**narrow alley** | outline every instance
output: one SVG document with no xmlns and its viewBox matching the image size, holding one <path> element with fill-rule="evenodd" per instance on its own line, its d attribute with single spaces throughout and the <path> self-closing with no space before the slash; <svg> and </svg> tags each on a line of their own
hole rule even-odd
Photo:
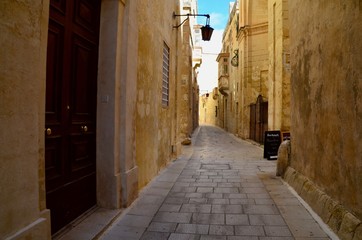
<svg viewBox="0 0 362 240">
<path fill-rule="evenodd" d="M 262 158 L 263 152 L 261 148 L 250 143 L 239 139 L 217 127 L 203 125 L 193 135 L 193 145 L 185 147 L 182 156 L 172 163 L 144 189 L 132 206 L 122 213 L 120 217 L 99 237 L 105 240 L 125 239 L 129 240 L 140 239 L 153 239 L 157 240 L 168 239 L 198 239 L 202 240 L 211 239 L 229 240 L 244 239 L 256 240 L 277 239 L 326 239 L 335 238 L 327 235 L 297 198 L 279 178 L 275 177 L 275 161 L 268 161 Z"/>
</svg>

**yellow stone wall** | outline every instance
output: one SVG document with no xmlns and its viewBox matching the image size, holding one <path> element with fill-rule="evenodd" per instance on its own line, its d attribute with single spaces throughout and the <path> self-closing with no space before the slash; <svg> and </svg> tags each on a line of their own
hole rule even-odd
<svg viewBox="0 0 362 240">
<path fill-rule="evenodd" d="M 208 124 L 216 126 L 218 125 L 218 116 L 219 112 L 218 105 L 218 101 L 217 97 L 213 98 L 213 93 L 209 93 L 209 96 L 206 96 L 206 94 L 199 96 L 199 120 L 200 124 Z"/>
<path fill-rule="evenodd" d="M 45 104 L 45 82 L 46 50 L 48 19 L 49 1 L 32 0 L 23 1 L 0 1 L 0 8 L 0 106 L 0 160 L 0 238 L 19 239 L 50 239 L 50 227 L 49 212 L 45 210 L 46 206 L 45 201 L 44 126 Z"/>
<path fill-rule="evenodd" d="M 178 101 L 178 116 L 180 123 L 180 132 L 179 136 L 181 140 L 190 136 L 192 132 L 192 113 L 193 109 L 192 102 L 192 95 L 189 95 L 192 91 L 194 79 L 194 72 L 190 70 L 192 70 L 192 48 L 190 44 L 191 31 L 190 24 L 189 20 L 177 30 L 183 33 L 182 34 L 181 50 L 178 56 L 181 65 L 180 66 L 181 81 L 179 82 L 180 86 L 177 91 Z"/>
<path fill-rule="evenodd" d="M 263 100 L 267 102 L 268 94 L 268 62 L 269 58 L 268 47 L 268 1 L 264 0 L 258 0 L 254 1 L 246 0 L 240 0 L 240 8 L 239 27 L 241 28 L 238 36 L 239 46 L 239 52 L 240 90 L 239 100 L 240 106 L 239 131 L 238 133 L 241 138 L 249 138 L 250 134 L 250 104 L 255 103 L 259 95 L 263 95 Z"/>
<path fill-rule="evenodd" d="M 225 91 L 226 95 L 220 94 L 220 101 L 219 105 L 223 114 L 219 115 L 223 124 L 223 128 L 232 133 L 237 134 L 237 122 L 239 111 L 237 108 L 238 104 L 239 84 L 239 75 L 238 66 L 232 66 L 231 60 L 235 55 L 235 51 L 239 54 L 239 47 L 237 39 L 238 29 L 238 13 L 239 11 L 236 5 L 234 5 L 229 17 L 228 23 L 224 31 L 223 36 L 223 42 L 222 53 L 228 54 L 227 72 L 222 74 L 225 74 L 228 79 L 228 90 Z M 219 67 L 223 68 L 224 65 L 223 58 L 220 58 Z"/>
<path fill-rule="evenodd" d="M 268 38 L 269 54 L 269 76 L 268 86 L 269 90 L 268 97 L 268 129 L 273 130 L 290 131 L 290 61 L 289 25 L 288 4 L 287 0 L 269 0 L 268 8 L 269 16 L 269 34 Z"/>
<path fill-rule="evenodd" d="M 291 66 L 291 92 L 292 96 L 291 107 L 291 152 L 291 166 L 312 181 L 322 190 L 359 218 L 362 219 L 362 124 L 362 31 L 362 2 L 357 0 L 346 1 L 340 0 L 332 0 L 330 1 L 289 1 L 290 21 Z"/>
<path fill-rule="evenodd" d="M 222 54 L 229 54 L 229 85 L 228 94 L 219 96 L 220 115 L 220 126 L 242 138 L 250 138 L 250 105 L 255 104 L 259 95 L 261 95 L 264 102 L 268 102 L 268 130 L 276 130 L 289 131 L 290 127 L 290 63 L 289 40 L 289 25 L 287 0 L 240 0 L 238 15 L 231 11 L 230 18 L 224 33 Z M 235 55 L 234 50 L 238 49 L 238 67 L 231 66 L 232 59 Z M 219 70 L 224 66 L 219 65 Z"/>
<path fill-rule="evenodd" d="M 139 29 L 138 50 L 137 102 L 136 125 L 136 159 L 139 170 L 139 188 L 145 186 L 170 160 L 172 151 L 171 135 L 175 112 L 175 98 L 177 53 L 176 44 L 176 34 L 180 34 L 180 30 L 171 29 L 176 24 L 171 14 L 177 10 L 177 1 L 158 1 L 140 1 L 137 8 Z M 164 42 L 170 49 L 169 106 L 162 106 L 162 68 L 163 52 Z"/>
</svg>

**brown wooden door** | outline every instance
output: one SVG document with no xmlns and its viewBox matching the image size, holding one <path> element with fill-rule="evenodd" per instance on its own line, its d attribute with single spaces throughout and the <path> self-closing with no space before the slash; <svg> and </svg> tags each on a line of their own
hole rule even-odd
<svg viewBox="0 0 362 240">
<path fill-rule="evenodd" d="M 250 139 L 254 140 L 255 142 L 256 138 L 256 104 L 251 104 L 250 107 Z"/>
<path fill-rule="evenodd" d="M 96 155 L 96 108 L 97 76 L 98 47 L 99 31 L 100 0 L 50 0 L 50 6 L 47 57 L 46 104 L 45 136 L 46 194 L 47 206 L 51 211 L 52 234 L 96 204 L 96 165 L 95 161 Z"/>
<path fill-rule="evenodd" d="M 263 102 L 263 99 L 261 95 L 259 95 L 255 104 L 251 104 L 250 107 L 250 139 L 251 139 L 259 143 L 264 143 L 264 134 L 268 129 L 268 102 Z"/>
</svg>

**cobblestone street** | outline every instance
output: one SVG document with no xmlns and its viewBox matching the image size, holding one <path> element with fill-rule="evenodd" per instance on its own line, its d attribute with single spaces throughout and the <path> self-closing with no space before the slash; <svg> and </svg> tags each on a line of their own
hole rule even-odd
<svg viewBox="0 0 362 240">
<path fill-rule="evenodd" d="M 204 240 L 209 239 L 233 240 L 246 239 L 256 240 L 279 239 L 330 239 L 306 209 L 282 181 L 274 176 L 276 162 L 262 159 L 263 152 L 261 148 L 245 141 L 240 140 L 218 128 L 210 126 L 201 126 L 193 138 L 193 145 L 184 148 L 184 154 L 165 169 L 143 190 L 137 201 L 118 218 L 100 238 L 105 240 L 122 239 L 153 239 L 157 240 L 196 239 Z"/>
</svg>

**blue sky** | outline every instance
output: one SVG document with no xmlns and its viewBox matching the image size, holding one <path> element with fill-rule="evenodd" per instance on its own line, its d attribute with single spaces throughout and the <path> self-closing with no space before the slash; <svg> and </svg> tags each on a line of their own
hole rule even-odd
<svg viewBox="0 0 362 240">
<path fill-rule="evenodd" d="M 215 29 L 221 29 L 223 30 L 225 28 L 229 13 L 229 3 L 231 2 L 235 2 L 232 0 L 198 0 L 198 10 L 199 14 L 210 14 L 210 26 L 214 28 Z M 206 20 L 205 18 L 199 18 L 198 20 L 199 24 L 205 24 Z"/>
<path fill-rule="evenodd" d="M 217 87 L 218 83 L 218 65 L 216 61 L 217 55 L 220 53 L 222 45 L 222 37 L 229 15 L 229 3 L 235 1 L 231 0 L 198 0 L 198 14 L 210 14 L 210 25 L 214 30 L 210 41 L 202 41 L 201 46 L 202 46 L 203 58 L 201 66 L 199 69 L 198 82 L 200 89 L 200 94 L 204 94 L 212 91 L 214 87 Z M 206 22 L 206 17 L 198 17 L 198 23 L 204 25 Z"/>
</svg>

